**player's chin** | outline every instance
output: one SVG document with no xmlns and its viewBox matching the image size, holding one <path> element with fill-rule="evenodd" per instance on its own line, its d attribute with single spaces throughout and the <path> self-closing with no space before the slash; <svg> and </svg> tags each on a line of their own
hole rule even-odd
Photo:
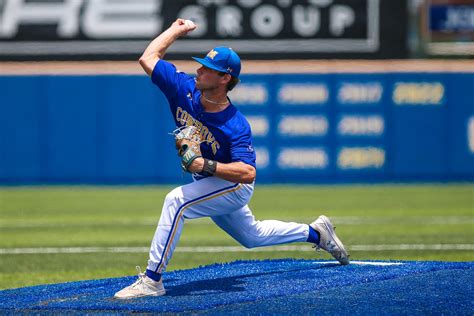
<svg viewBox="0 0 474 316">
<path fill-rule="evenodd" d="M 200 90 L 204 88 L 205 85 L 203 84 L 202 79 L 201 81 L 199 77 L 197 77 L 196 80 L 196 88 L 200 89 Z"/>
</svg>

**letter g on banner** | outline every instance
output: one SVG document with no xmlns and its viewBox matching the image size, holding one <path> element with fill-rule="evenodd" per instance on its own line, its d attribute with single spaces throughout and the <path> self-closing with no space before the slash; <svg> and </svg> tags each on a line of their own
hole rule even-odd
<svg viewBox="0 0 474 316">
<path fill-rule="evenodd" d="M 197 5 L 189 5 L 184 7 L 179 11 L 178 16 L 179 17 L 184 19 L 188 19 L 194 22 L 198 27 L 194 31 L 187 34 L 187 36 L 192 37 L 200 37 L 206 34 L 208 30 L 208 22 L 205 9 L 204 7 Z"/>
</svg>

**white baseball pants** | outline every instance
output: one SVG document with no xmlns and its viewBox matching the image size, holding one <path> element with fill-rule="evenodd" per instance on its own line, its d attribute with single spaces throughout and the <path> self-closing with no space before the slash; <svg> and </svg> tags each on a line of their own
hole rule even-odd
<svg viewBox="0 0 474 316">
<path fill-rule="evenodd" d="M 274 220 L 256 221 L 247 204 L 253 194 L 254 184 L 238 184 L 215 177 L 209 177 L 204 179 L 176 188 L 166 195 L 161 215 L 151 246 L 147 269 L 160 273 L 164 271 L 179 240 L 185 220 L 203 217 L 210 217 L 217 225 L 245 247 L 250 248 L 296 242 L 303 242 L 307 240 L 309 232 L 308 224 L 288 223 Z"/>
</svg>

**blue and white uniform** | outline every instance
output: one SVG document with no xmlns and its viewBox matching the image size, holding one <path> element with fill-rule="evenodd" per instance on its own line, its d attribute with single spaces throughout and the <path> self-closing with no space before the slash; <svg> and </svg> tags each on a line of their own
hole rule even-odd
<svg viewBox="0 0 474 316">
<path fill-rule="evenodd" d="M 249 248 L 295 242 L 304 242 L 308 240 L 309 228 L 308 224 L 288 223 L 274 220 L 256 221 L 247 205 L 254 191 L 254 184 L 243 184 L 230 182 L 214 176 L 209 177 L 194 175 L 194 182 L 174 189 L 166 196 L 161 215 L 151 246 L 147 270 L 158 274 L 164 271 L 179 240 L 185 220 L 209 216 L 217 225 L 245 247 Z M 168 100 L 177 127 L 195 125 L 200 129 L 205 142 L 201 144 L 202 157 L 224 163 L 241 161 L 256 168 L 256 157 L 252 142 L 251 128 L 243 115 L 231 104 L 221 112 L 213 113 L 205 112 L 200 101 L 201 93 L 196 87 L 195 78 L 176 70 L 175 66 L 163 60 L 159 60 L 152 73 L 152 81 L 164 94 Z"/>
<path fill-rule="evenodd" d="M 157 85 L 169 101 L 170 108 L 177 127 L 194 125 L 200 129 L 203 141 L 205 142 L 201 144 L 201 152 L 204 158 L 213 160 L 224 163 L 239 161 L 256 167 L 256 158 L 252 143 L 251 129 L 245 117 L 231 103 L 225 110 L 215 113 L 211 113 L 205 112 L 200 102 L 201 92 L 196 88 L 195 79 L 187 74 L 177 71 L 175 66 L 161 59 L 155 67 L 152 76 L 153 83 Z"/>
</svg>

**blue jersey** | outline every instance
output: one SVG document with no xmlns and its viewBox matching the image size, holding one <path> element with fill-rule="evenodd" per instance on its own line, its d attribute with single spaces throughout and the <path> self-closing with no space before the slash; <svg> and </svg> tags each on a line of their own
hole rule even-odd
<svg viewBox="0 0 474 316">
<path fill-rule="evenodd" d="M 153 83 L 159 87 L 168 100 L 173 117 L 177 127 L 194 125 L 200 129 L 202 137 L 204 141 L 201 145 L 201 151 L 204 158 L 211 159 L 223 163 L 227 163 L 240 161 L 256 167 L 256 157 L 252 142 L 252 137 L 250 125 L 242 114 L 231 104 L 223 111 L 215 113 L 205 112 L 203 107 L 200 101 L 201 93 L 196 87 L 195 79 L 187 74 L 177 71 L 176 67 L 170 63 L 163 60 L 159 60 L 154 69 L 151 77 Z"/>
</svg>

